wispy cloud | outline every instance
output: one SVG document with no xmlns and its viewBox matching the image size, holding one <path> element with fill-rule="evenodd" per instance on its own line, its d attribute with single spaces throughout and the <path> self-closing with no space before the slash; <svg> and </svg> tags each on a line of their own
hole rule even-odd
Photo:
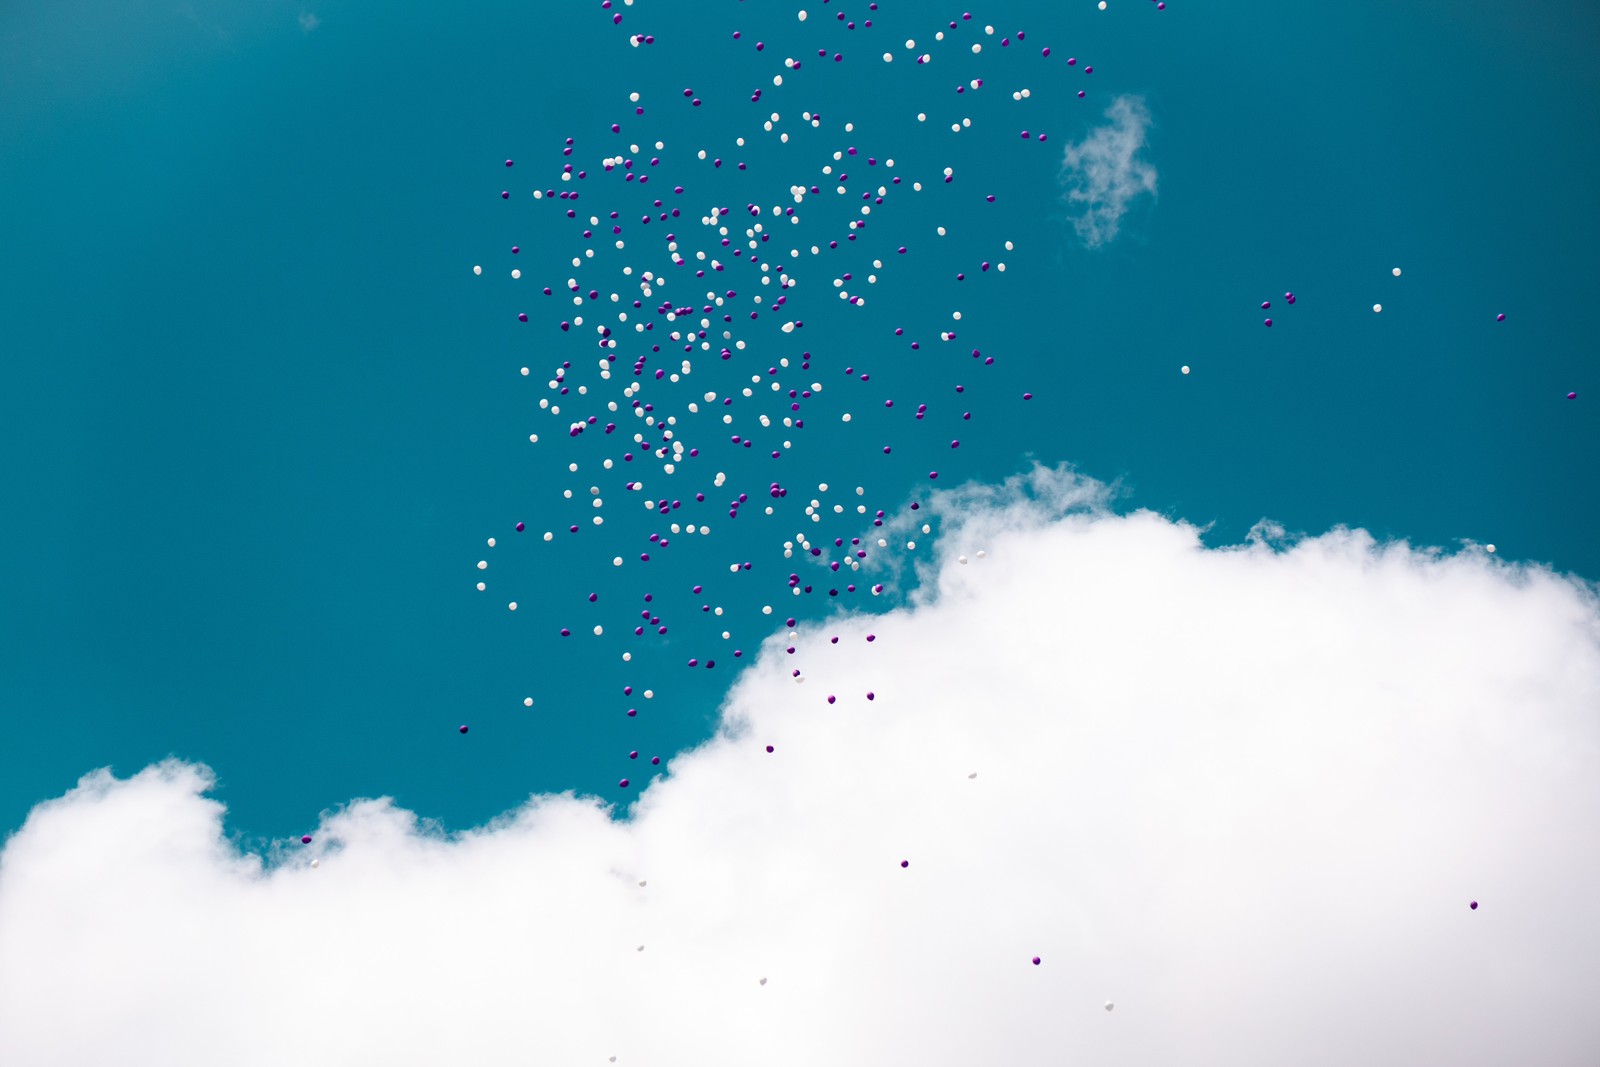
<svg viewBox="0 0 1600 1067">
<path fill-rule="evenodd" d="M 388 801 L 356 802 L 264 858 L 237 851 L 204 768 L 172 761 L 123 780 L 101 771 L 35 811 L 0 854 L 0 1063 L 393 1064 L 802 1065 L 1032 1063 L 1418 1064 L 1595 1063 L 1600 1057 L 1591 993 L 1600 979 L 1600 842 L 1600 607 L 1586 585 L 1470 550 L 1440 555 L 1346 530 L 1207 550 L 1192 527 L 1149 513 L 1113 514 L 1103 485 L 1042 469 L 1007 486 L 939 494 L 942 534 L 924 595 L 889 616 L 840 618 L 771 639 L 729 697 L 722 734 L 674 761 L 622 822 L 591 798 L 540 797 L 483 830 L 443 837 Z"/>
<path fill-rule="evenodd" d="M 302 12 L 298 17 L 299 24 L 304 32 L 309 33 L 320 27 L 320 20 L 318 16 L 313 13 L 307 12 Z"/>
<path fill-rule="evenodd" d="M 1080 209 L 1073 222 L 1081 239 L 1087 247 L 1097 247 L 1117 237 L 1121 220 L 1133 200 L 1143 194 L 1156 194 L 1157 171 L 1149 162 L 1138 158 L 1150 123 L 1149 112 L 1140 98 L 1126 95 L 1116 98 L 1104 113 L 1110 122 L 1091 131 L 1082 141 L 1065 148 L 1061 176 L 1066 200 Z"/>
</svg>

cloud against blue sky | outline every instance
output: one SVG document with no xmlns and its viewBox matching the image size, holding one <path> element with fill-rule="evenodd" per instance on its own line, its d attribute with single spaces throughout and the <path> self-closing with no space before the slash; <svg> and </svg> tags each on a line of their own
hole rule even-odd
<svg viewBox="0 0 1600 1067">
<path fill-rule="evenodd" d="M 1140 97 L 1125 95 L 1117 97 L 1105 111 L 1108 122 L 1091 130 L 1081 141 L 1066 146 L 1061 173 L 1065 199 L 1073 209 L 1073 224 L 1083 244 L 1094 249 L 1117 237 L 1122 219 L 1133 201 L 1146 194 L 1156 195 L 1157 169 L 1140 155 L 1151 120 L 1148 109 Z"/>
<path fill-rule="evenodd" d="M 1007 486 L 947 492 L 934 503 L 946 526 L 919 603 L 885 617 L 844 617 L 774 636 L 730 695 L 718 736 L 678 758 L 621 822 L 592 799 L 546 795 L 474 832 L 444 837 L 389 801 L 356 801 L 262 859 L 229 841 L 206 769 L 173 761 L 122 780 L 100 771 L 34 812 L 0 857 L 0 1062 L 36 1065 L 129 1062 L 128 1050 L 159 1064 L 537 1063 L 736 1064 L 911 1063 L 1350 1064 L 1592 1063 L 1600 921 L 1588 896 L 1600 873 L 1600 784 L 1590 772 L 1600 748 L 1600 610 L 1586 585 L 1470 548 L 1445 556 L 1342 529 L 1285 546 L 1202 547 L 1195 528 L 1148 512 L 1113 514 L 1103 485 L 1042 469 Z M 789 643 L 807 652 L 802 682 L 790 675 Z"/>
</svg>

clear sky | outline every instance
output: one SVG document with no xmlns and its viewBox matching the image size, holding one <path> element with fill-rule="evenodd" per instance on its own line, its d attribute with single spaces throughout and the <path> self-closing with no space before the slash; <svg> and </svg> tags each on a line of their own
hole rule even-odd
<svg viewBox="0 0 1600 1067">
<path fill-rule="evenodd" d="M 569 790 L 627 806 L 676 754 L 712 738 L 740 674 L 808 669 L 786 635 L 857 613 L 930 611 L 953 556 L 941 533 L 1021 505 L 976 490 L 1037 469 L 1112 487 L 1098 522 L 1146 509 L 1214 549 L 1353 529 L 1470 560 L 1510 586 L 1547 566 L 1581 617 L 1600 571 L 1600 368 L 1595 355 L 1600 214 L 1600 10 L 1587 3 L 1392 2 L 996 2 L 944 11 L 919 3 L 427 3 L 66 0 L 0 8 L 0 612 L 0 822 L 8 832 L 98 767 L 125 778 L 170 756 L 216 775 L 167 780 L 226 804 L 225 832 L 254 847 L 296 840 L 353 798 L 382 797 L 452 832 L 483 825 L 536 795 Z M 1062 653 L 1038 619 L 1016 638 L 1046 657 Z M 1585 645 L 1560 706 L 1587 699 Z M 1021 628 L 1020 608 L 1001 597 L 993 627 Z M 1162 589 L 1119 589 L 1160 614 Z"/>
</svg>

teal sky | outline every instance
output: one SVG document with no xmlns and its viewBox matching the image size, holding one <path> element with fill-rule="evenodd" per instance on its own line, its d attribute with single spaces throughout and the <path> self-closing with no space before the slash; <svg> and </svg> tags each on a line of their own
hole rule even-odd
<svg viewBox="0 0 1600 1067">
<path fill-rule="evenodd" d="M 740 648 L 748 656 L 784 617 L 830 611 L 825 572 L 805 575 L 818 593 L 791 599 L 780 545 L 799 526 L 756 514 L 775 478 L 801 507 L 821 480 L 896 510 L 928 485 L 1000 479 L 1036 460 L 1123 482 L 1126 503 L 1213 525 L 1208 541 L 1235 542 L 1263 515 L 1306 533 L 1341 523 L 1450 549 L 1463 537 L 1592 578 L 1600 576 L 1595 264 L 1600 228 L 1600 12 L 1576 0 L 1526 10 L 1482 2 L 1225 3 L 989 4 L 975 18 L 1028 35 L 1006 55 L 946 53 L 916 69 L 902 43 L 940 28 L 923 4 L 881 2 L 871 30 L 840 28 L 820 0 L 802 27 L 792 5 L 641 3 L 615 29 L 600 4 L 230 3 L 200 1 L 0 8 L 0 448 L 0 701 L 9 740 L 0 764 L 0 822 L 7 828 L 98 765 L 126 773 L 171 753 L 212 765 L 239 832 L 281 838 L 351 797 L 384 794 L 453 828 L 482 822 L 536 791 L 572 788 L 626 800 L 615 781 L 708 736 Z M 807 350 L 822 391 L 783 461 L 716 442 L 669 490 L 716 533 L 631 566 L 651 529 L 642 507 L 548 547 L 537 536 L 587 519 L 586 485 L 623 498 L 598 431 L 574 442 L 536 404 L 557 361 L 593 384 L 593 337 L 555 329 L 572 305 L 538 292 L 571 276 L 579 226 L 527 193 L 557 186 L 567 136 L 583 168 L 635 141 L 663 160 L 653 191 L 684 185 L 682 235 L 711 204 L 773 203 L 838 145 L 858 143 L 928 189 L 887 198 L 866 234 L 907 251 L 859 310 L 839 304 L 828 281 L 863 258 L 807 262 L 791 303 L 806 329 L 740 356 L 745 374 Z M 1094 129 L 1120 94 L 1144 98 L 1159 195 L 1133 204 L 1115 241 L 1083 249 L 1059 194 L 1060 149 Z M 583 213 L 641 199 L 595 172 Z M 671 639 L 629 643 L 647 591 Z M 770 85 L 781 58 L 822 48 L 843 53 Z M 795 142 L 733 144 L 779 110 Z M 693 301 L 695 285 L 674 279 L 662 295 Z M 701 146 L 731 161 L 719 171 L 693 157 Z M 806 108 L 823 112 L 826 129 L 799 129 Z M 937 342 L 958 307 L 960 343 Z M 740 490 L 752 499 L 736 521 L 725 505 Z M 652 232 L 637 261 L 664 262 Z M 977 75 L 990 84 L 957 97 L 953 85 Z M 819 196 L 818 222 L 847 210 Z"/>
</svg>

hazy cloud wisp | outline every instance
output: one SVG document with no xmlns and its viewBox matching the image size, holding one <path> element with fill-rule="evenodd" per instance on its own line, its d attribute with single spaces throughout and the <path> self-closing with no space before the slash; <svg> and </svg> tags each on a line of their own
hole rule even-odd
<svg viewBox="0 0 1600 1067">
<path fill-rule="evenodd" d="M 1153 165 L 1139 157 L 1150 122 L 1150 113 L 1140 98 L 1126 95 L 1117 97 L 1104 113 L 1109 122 L 1092 130 L 1082 141 L 1066 146 L 1061 173 L 1065 199 L 1079 210 L 1072 221 L 1082 241 L 1092 249 L 1114 239 L 1130 203 L 1141 194 L 1156 194 L 1157 172 Z"/>
</svg>

